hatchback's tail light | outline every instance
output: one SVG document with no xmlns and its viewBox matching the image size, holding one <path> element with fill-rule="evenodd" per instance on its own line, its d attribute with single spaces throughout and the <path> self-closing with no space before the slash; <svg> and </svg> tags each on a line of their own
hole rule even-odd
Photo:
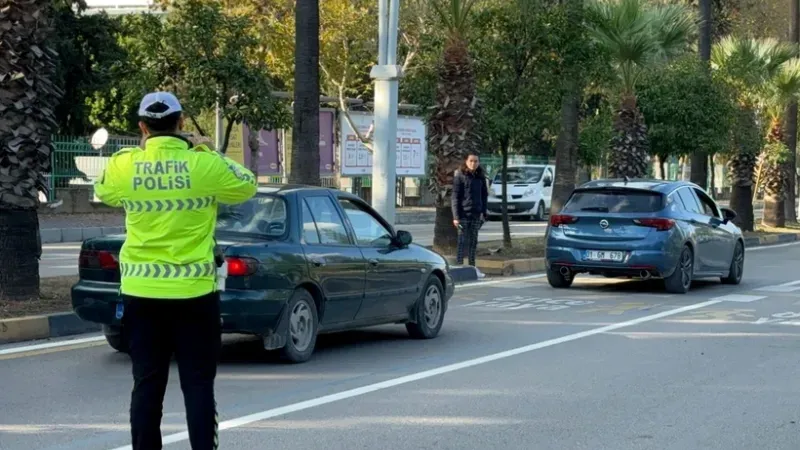
<svg viewBox="0 0 800 450">
<path fill-rule="evenodd" d="M 252 258 L 234 257 L 226 257 L 225 259 L 227 263 L 227 275 L 230 277 L 243 276 L 247 276 L 255 274 L 258 268 L 258 261 Z"/>
<path fill-rule="evenodd" d="M 79 255 L 79 268 L 90 269 L 113 270 L 119 270 L 119 261 L 117 255 L 111 252 L 103 250 L 82 250 Z"/>
<path fill-rule="evenodd" d="M 670 229 L 674 226 L 675 222 L 673 219 L 663 218 L 645 218 L 641 219 L 635 219 L 633 220 L 637 225 L 654 228 L 660 231 L 665 231 Z"/>
<path fill-rule="evenodd" d="M 555 214 L 550 216 L 550 225 L 555 227 L 559 226 L 563 224 L 571 224 L 577 222 L 578 218 L 574 216 L 561 214 Z"/>
</svg>

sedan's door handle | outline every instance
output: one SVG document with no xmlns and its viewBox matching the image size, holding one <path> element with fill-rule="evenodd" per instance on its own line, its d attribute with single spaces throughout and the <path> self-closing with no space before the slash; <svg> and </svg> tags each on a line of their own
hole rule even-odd
<svg viewBox="0 0 800 450">
<path fill-rule="evenodd" d="M 375 259 L 371 259 L 370 258 L 369 263 L 372 267 L 377 267 L 379 263 L 379 261 Z"/>
<path fill-rule="evenodd" d="M 325 261 L 321 259 L 312 258 L 311 260 L 310 258 L 311 263 L 316 267 L 320 267 L 325 265 Z"/>
</svg>

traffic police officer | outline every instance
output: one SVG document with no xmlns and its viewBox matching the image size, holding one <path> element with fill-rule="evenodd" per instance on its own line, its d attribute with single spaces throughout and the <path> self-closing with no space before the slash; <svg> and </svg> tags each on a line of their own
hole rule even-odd
<svg viewBox="0 0 800 450">
<path fill-rule="evenodd" d="M 154 92 L 143 97 L 138 113 L 145 148 L 127 148 L 113 154 L 102 177 L 95 186 L 96 195 L 107 205 L 125 208 L 127 235 L 120 254 L 121 290 L 124 306 L 123 329 L 128 339 L 134 380 L 130 414 L 133 450 L 156 450 L 162 448 L 160 425 L 171 357 L 176 356 L 185 403 L 190 441 L 193 450 L 218 449 L 218 424 L 214 388 L 221 337 L 220 307 L 214 251 L 214 233 L 218 204 L 239 204 L 256 195 L 257 181 L 251 171 L 203 145 L 196 146 L 179 134 L 183 125 L 182 108 L 177 98 L 169 92 Z"/>
</svg>

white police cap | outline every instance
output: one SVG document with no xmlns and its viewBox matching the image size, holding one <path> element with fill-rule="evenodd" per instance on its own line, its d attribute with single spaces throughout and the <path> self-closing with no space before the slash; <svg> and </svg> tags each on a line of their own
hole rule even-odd
<svg viewBox="0 0 800 450">
<path fill-rule="evenodd" d="M 175 95 L 169 92 L 155 92 L 145 95 L 140 104 L 138 112 L 139 116 L 148 118 L 159 119 L 174 113 L 182 111 L 182 108 L 180 103 Z M 156 112 L 148 111 L 149 108 L 160 103 L 166 105 L 166 110 L 162 112 Z"/>
</svg>

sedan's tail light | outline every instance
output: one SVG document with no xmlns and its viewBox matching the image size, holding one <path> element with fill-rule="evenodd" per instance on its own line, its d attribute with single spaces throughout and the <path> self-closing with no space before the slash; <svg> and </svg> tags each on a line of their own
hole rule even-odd
<svg viewBox="0 0 800 450">
<path fill-rule="evenodd" d="M 644 218 L 642 219 L 634 219 L 633 221 L 638 225 L 642 226 L 655 228 L 659 231 L 665 231 L 670 229 L 674 226 L 675 222 L 673 219 L 663 218 Z"/>
<path fill-rule="evenodd" d="M 258 261 L 252 258 L 234 257 L 226 257 L 225 259 L 227 263 L 227 275 L 230 277 L 243 276 L 247 276 L 255 274 L 258 268 Z"/>
<path fill-rule="evenodd" d="M 119 270 L 119 261 L 117 255 L 108 251 L 100 250 L 82 250 L 79 255 L 79 268 L 90 269 L 113 270 Z"/>
<path fill-rule="evenodd" d="M 575 223 L 578 219 L 577 217 L 568 215 L 560 214 L 555 214 L 550 216 L 550 225 L 555 227 L 559 226 L 563 224 L 570 224 Z"/>
</svg>

